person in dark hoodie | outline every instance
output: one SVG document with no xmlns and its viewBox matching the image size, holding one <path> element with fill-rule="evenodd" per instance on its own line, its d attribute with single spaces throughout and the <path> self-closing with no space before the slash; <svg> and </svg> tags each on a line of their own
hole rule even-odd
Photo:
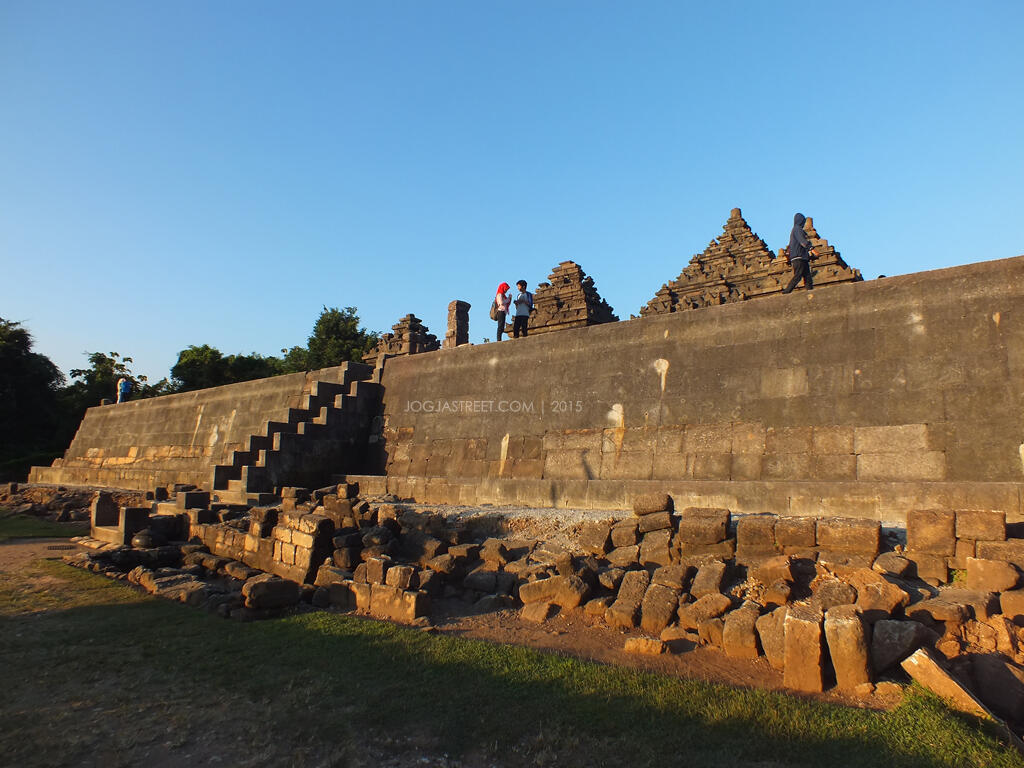
<svg viewBox="0 0 1024 768">
<path fill-rule="evenodd" d="M 802 278 L 807 290 L 812 290 L 813 282 L 809 262 L 811 258 L 817 256 L 808 239 L 803 227 L 806 219 L 802 213 L 796 213 L 794 217 L 794 225 L 791 232 L 788 250 L 788 259 L 793 269 L 793 277 L 782 293 L 787 294 L 791 292 Z"/>
</svg>

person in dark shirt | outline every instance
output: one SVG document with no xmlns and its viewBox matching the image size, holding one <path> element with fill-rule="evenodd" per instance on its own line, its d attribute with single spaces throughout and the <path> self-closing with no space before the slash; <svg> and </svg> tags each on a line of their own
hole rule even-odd
<svg viewBox="0 0 1024 768">
<path fill-rule="evenodd" d="M 794 217 L 794 225 L 791 232 L 788 250 L 788 259 L 793 269 L 793 277 L 782 293 L 787 294 L 791 292 L 802 279 L 807 290 L 813 289 L 813 282 L 809 263 L 810 259 L 816 257 L 817 253 L 812 247 L 803 228 L 806 219 L 802 213 L 796 213 Z"/>
</svg>

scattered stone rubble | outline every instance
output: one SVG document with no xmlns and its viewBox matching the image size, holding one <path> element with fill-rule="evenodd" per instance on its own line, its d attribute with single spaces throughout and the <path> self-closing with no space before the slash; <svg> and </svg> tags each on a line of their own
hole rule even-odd
<svg viewBox="0 0 1024 768">
<path fill-rule="evenodd" d="M 0 515 L 16 515 L 31 516 L 56 522 L 82 522 L 90 519 L 90 507 L 95 494 L 94 490 L 80 487 L 70 488 L 54 486 L 28 485 L 10 482 L 0 484 L 0 504 L 4 509 Z M 137 491 L 114 491 L 110 496 L 118 505 L 131 506 L 144 502 L 145 494 Z"/>
<path fill-rule="evenodd" d="M 1024 539 L 1009 538 L 1002 512 L 912 510 L 903 546 L 900 533 L 866 519 L 734 516 L 722 508 L 675 509 L 666 493 L 637 497 L 632 517 L 584 523 L 569 543 L 483 534 L 465 520 L 401 504 L 392 497 L 362 498 L 351 482 L 317 489 L 284 488 L 280 505 L 247 509 L 209 503 L 207 495 L 181 491 L 173 501 L 153 502 L 149 528 L 133 537 L 136 547 L 83 538 L 91 552 L 67 556 L 67 562 L 135 583 L 150 592 L 238 619 L 263 618 L 298 608 L 332 608 L 414 625 L 429 625 L 433 600 L 459 599 L 481 612 L 516 608 L 523 621 L 541 623 L 570 610 L 624 632 L 626 651 L 647 654 L 685 651 L 697 645 L 711 646 L 738 660 L 765 657 L 792 690 L 813 693 L 833 687 L 864 697 L 908 674 L 955 703 L 977 700 L 977 706 L 1018 726 L 1024 724 Z M 164 542 L 176 519 L 184 543 Z"/>
</svg>

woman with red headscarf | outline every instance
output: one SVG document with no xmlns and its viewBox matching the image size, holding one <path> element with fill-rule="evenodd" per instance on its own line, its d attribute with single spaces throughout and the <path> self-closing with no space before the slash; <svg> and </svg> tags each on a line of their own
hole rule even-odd
<svg viewBox="0 0 1024 768">
<path fill-rule="evenodd" d="M 495 298 L 496 309 L 497 331 L 496 340 L 500 342 L 505 328 L 506 316 L 510 306 L 511 299 L 509 295 L 510 286 L 507 282 L 503 282 L 498 286 Z"/>
</svg>

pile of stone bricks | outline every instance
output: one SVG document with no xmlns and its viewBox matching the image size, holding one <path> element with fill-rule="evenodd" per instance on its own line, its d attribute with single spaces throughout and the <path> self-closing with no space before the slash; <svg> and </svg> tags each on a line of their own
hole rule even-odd
<svg viewBox="0 0 1024 768">
<path fill-rule="evenodd" d="M 406 507 L 389 498 L 362 499 L 353 484 L 317 489 L 284 489 L 280 506 L 216 512 L 221 522 L 197 522 L 213 511 L 189 509 L 191 543 L 147 550 L 107 544 L 97 553 L 68 558 L 79 565 L 130 580 L 155 593 L 242 619 L 275 615 L 296 605 L 357 611 L 384 619 L 415 624 L 429 623 L 432 600 L 458 599 L 478 612 L 518 608 L 524 621 L 545 622 L 559 612 L 578 611 L 581 617 L 623 631 L 627 649 L 662 654 L 706 644 L 734 658 L 766 658 L 793 690 L 816 692 L 833 685 L 864 695 L 925 654 L 928 662 L 965 681 L 994 710 L 1018 723 L 1024 720 L 1024 592 L 1018 555 L 1024 540 L 1006 538 L 1006 523 L 997 513 L 916 511 L 909 514 L 908 550 L 892 540 L 877 521 L 730 515 L 729 510 L 712 508 L 673 509 L 671 497 L 657 494 L 636 498 L 632 517 L 587 523 L 566 546 L 544 540 L 489 537 L 448 515 Z M 955 558 L 959 547 L 966 567 L 952 584 L 940 588 L 918 577 L 925 557 Z M 968 556 L 963 541 L 974 542 L 973 554 L 1000 555 L 1000 560 Z"/>
</svg>

